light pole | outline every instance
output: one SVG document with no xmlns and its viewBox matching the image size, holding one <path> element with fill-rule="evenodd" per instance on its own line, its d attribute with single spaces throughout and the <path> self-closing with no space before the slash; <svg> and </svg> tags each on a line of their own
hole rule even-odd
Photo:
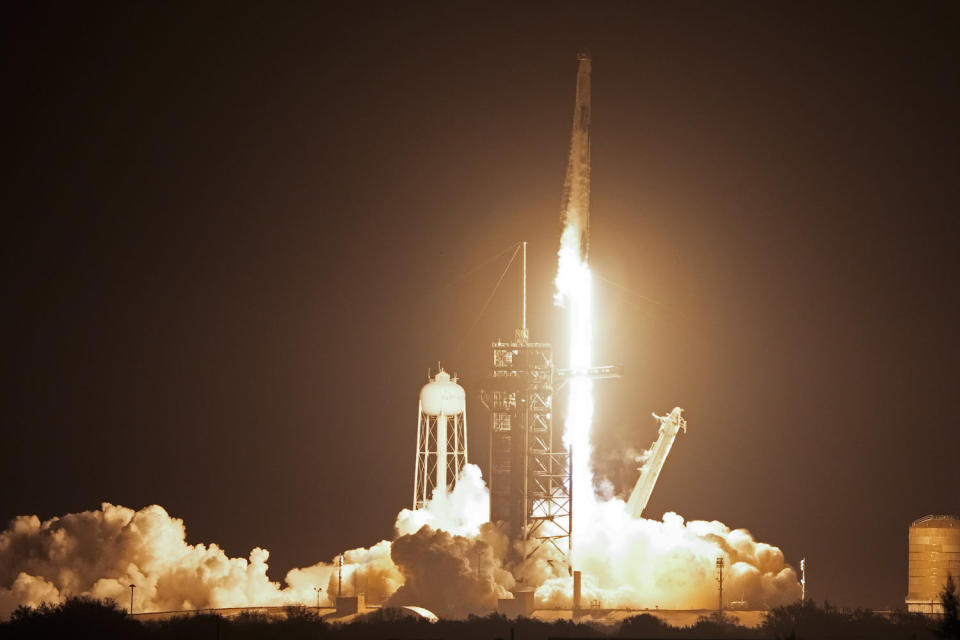
<svg viewBox="0 0 960 640">
<path fill-rule="evenodd" d="M 800 563 L 801 571 L 801 579 L 800 581 L 802 590 L 801 599 L 801 603 L 805 605 L 806 595 L 806 583 L 805 562 L 805 558 L 803 558 Z"/>
<path fill-rule="evenodd" d="M 135 587 L 134 583 L 129 585 L 131 591 L 130 602 L 130 613 L 132 616 L 134 609 L 134 593 Z"/>
<path fill-rule="evenodd" d="M 313 588 L 316 591 L 317 595 L 317 612 L 319 616 L 320 603 L 320 599 L 321 593 L 324 590 L 320 587 L 318 586 Z"/>
</svg>

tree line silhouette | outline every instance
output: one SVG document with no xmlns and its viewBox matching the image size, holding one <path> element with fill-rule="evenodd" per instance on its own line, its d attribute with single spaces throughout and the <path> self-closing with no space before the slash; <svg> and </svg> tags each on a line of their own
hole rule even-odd
<svg viewBox="0 0 960 640">
<path fill-rule="evenodd" d="M 333 624 L 320 618 L 313 609 L 289 606 L 281 617 L 255 613 L 244 613 L 228 618 L 206 612 L 160 620 L 139 621 L 112 601 L 75 596 L 62 603 L 18 608 L 7 622 L 0 623 L 0 638 L 20 639 L 47 638 L 158 640 L 170 638 L 207 640 L 308 639 L 350 640 L 371 639 L 394 640 L 548 640 L 554 638 L 602 640 L 634 638 L 645 639 L 859 640 L 960 640 L 960 600 L 956 583 L 950 575 L 940 598 L 945 614 L 937 618 L 903 612 L 883 616 L 866 609 L 842 611 L 826 603 L 800 602 L 770 610 L 761 626 L 754 628 L 739 627 L 729 618 L 704 617 L 689 627 L 673 627 L 651 614 L 634 615 L 617 624 L 567 620 L 549 622 L 526 618 L 510 619 L 498 614 L 432 622 L 413 617 L 397 609 L 379 609 L 345 624 Z"/>
</svg>

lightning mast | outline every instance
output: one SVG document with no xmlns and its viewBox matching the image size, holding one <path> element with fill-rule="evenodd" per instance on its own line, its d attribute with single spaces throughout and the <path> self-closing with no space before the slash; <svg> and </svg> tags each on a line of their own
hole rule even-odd
<svg viewBox="0 0 960 640">
<path fill-rule="evenodd" d="M 490 412 L 490 520 L 500 524 L 511 539 L 519 541 L 520 555 L 526 559 L 546 543 L 565 555 L 569 550 L 570 508 L 566 451 L 555 450 L 552 417 L 554 363 L 551 343 L 531 342 L 526 313 L 527 289 L 527 243 L 523 241 L 520 290 L 520 326 L 511 341 L 499 340 L 492 342 L 492 370 L 481 394 L 482 403 Z"/>
</svg>

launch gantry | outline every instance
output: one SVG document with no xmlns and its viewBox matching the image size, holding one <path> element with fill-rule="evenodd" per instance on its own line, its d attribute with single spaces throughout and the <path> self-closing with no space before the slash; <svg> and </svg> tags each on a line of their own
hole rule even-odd
<svg viewBox="0 0 960 640">
<path fill-rule="evenodd" d="M 491 521 L 503 523 L 511 540 L 521 540 L 522 555 L 527 558 L 545 544 L 552 545 L 569 559 L 573 537 L 573 502 L 571 475 L 571 453 L 555 440 L 552 417 L 555 383 L 561 385 L 569 378 L 615 378 L 621 375 L 621 367 L 609 366 L 561 370 L 555 368 L 551 343 L 530 342 L 526 319 L 526 242 L 523 242 L 521 328 L 517 330 L 513 341 L 492 342 L 492 370 L 480 398 L 490 412 L 490 493 Z M 589 243 L 590 204 L 591 58 L 586 52 L 578 55 L 577 85 L 570 151 L 561 204 L 564 229 L 573 228 L 578 232 L 579 259 L 586 261 Z"/>
<path fill-rule="evenodd" d="M 555 368 L 551 343 L 530 342 L 526 318 L 526 242 L 523 242 L 521 289 L 521 325 L 512 341 L 496 341 L 492 343 L 492 369 L 480 398 L 490 413 L 490 518 L 492 522 L 502 522 L 511 540 L 522 540 L 523 557 L 528 557 L 544 544 L 550 544 L 566 556 L 569 552 L 571 509 L 568 456 L 561 446 L 555 450 L 552 413 Z"/>
</svg>

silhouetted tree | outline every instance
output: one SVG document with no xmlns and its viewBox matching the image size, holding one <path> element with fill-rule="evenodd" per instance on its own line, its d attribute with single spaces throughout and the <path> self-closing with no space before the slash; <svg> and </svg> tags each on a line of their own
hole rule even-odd
<svg viewBox="0 0 960 640">
<path fill-rule="evenodd" d="M 88 638 L 119 637 L 135 639 L 145 637 L 144 630 L 141 624 L 132 618 L 112 600 L 102 600 L 86 597 L 73 597 L 60 604 L 52 604 L 44 603 L 35 608 L 20 606 L 13 613 L 9 622 L 0 628 L 0 635 L 6 638 Z"/>
<path fill-rule="evenodd" d="M 648 613 L 625 619 L 618 629 L 585 619 L 549 622 L 528 618 L 508 619 L 498 614 L 432 623 L 388 607 L 360 617 L 347 624 L 330 624 L 320 619 L 309 609 L 295 607 L 271 614 L 249 611 L 226 619 L 212 613 L 199 613 L 163 620 L 141 622 L 120 609 L 111 601 L 75 598 L 61 604 L 17 608 L 9 622 L 0 622 L 0 638 L 17 640 L 55 638 L 120 638 L 132 640 L 212 640 L 217 637 L 226 640 L 366 640 L 370 638 L 406 640 L 487 640 L 510 637 L 513 631 L 517 640 L 545 640 L 549 638 L 603 638 L 607 637 L 683 639 L 710 638 L 784 640 L 936 640 L 935 623 L 923 616 L 901 612 L 885 617 L 866 610 L 842 611 L 825 604 L 821 609 L 811 602 L 797 603 L 770 611 L 762 627 L 751 629 L 736 625 L 732 619 L 722 623 L 711 617 L 704 617 L 694 625 L 682 628 L 672 627 Z M 954 626 L 941 635 L 956 639 L 958 600 L 956 583 L 951 579 L 944 591 L 945 610 L 953 610 Z"/>
<path fill-rule="evenodd" d="M 819 608 L 811 601 L 775 608 L 769 612 L 761 628 L 764 636 L 781 640 L 922 640 L 934 638 L 929 620 L 920 615 L 901 614 L 888 617 L 880 616 L 869 610 L 859 609 L 847 612 L 841 611 L 824 602 L 824 608 Z"/>
<path fill-rule="evenodd" d="M 644 613 L 626 618 L 621 623 L 619 630 L 619 636 L 638 638 L 650 638 L 667 637 L 673 629 L 661 619 L 648 613 Z"/>
<path fill-rule="evenodd" d="M 948 574 L 947 579 L 943 590 L 940 597 L 943 610 L 943 617 L 941 623 L 941 632 L 944 637 L 957 640 L 960 640 L 960 597 L 958 594 L 957 585 L 952 574 Z"/>
</svg>

